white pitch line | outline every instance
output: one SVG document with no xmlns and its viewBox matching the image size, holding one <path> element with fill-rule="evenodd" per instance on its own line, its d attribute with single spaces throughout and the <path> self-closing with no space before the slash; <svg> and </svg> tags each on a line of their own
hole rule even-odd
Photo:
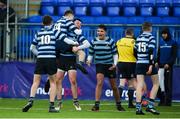
<svg viewBox="0 0 180 119">
<path fill-rule="evenodd" d="M 0 110 L 20 110 L 23 108 L 1 108 L 0 106 Z M 159 113 L 163 114 L 161 113 L 165 113 L 168 114 L 166 113 L 170 114 L 175 115 L 173 114 L 178 114 L 179 116 L 180 112 L 172 112 L 168 111 L 170 112 L 164 111 Z M 100 110 L 100 112 L 118 112 L 120 111 L 114 110 Z M 42 108 L 33 108 L 33 110 L 46 110 L 48 109 Z M 133 112 L 135 111 L 124 111 L 121 113 L 126 113 Z M 85 110 L 81 109 L 84 111 L 91 112 L 91 110 Z M 72 111 L 73 112 L 77 110 L 66 110 L 68 111 Z M 81 112 L 80 110 L 79 112 Z M 62 110 L 63 110 L 63 109 L 62 108 Z"/>
</svg>

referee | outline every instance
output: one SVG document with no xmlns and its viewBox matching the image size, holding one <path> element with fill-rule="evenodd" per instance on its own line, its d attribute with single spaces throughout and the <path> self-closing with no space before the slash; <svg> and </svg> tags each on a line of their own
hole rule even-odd
<svg viewBox="0 0 180 119">
<path fill-rule="evenodd" d="M 128 107 L 131 108 L 135 108 L 135 106 L 133 104 L 133 96 L 135 88 L 136 82 L 135 76 L 135 72 L 136 60 L 134 50 L 135 41 L 133 37 L 134 35 L 133 29 L 131 28 L 127 28 L 125 32 L 125 37 L 117 41 L 116 46 L 117 44 L 118 58 L 118 64 L 117 64 L 120 81 L 119 88 L 120 98 L 122 95 L 122 93 L 124 89 L 126 81 L 127 79 L 128 85 L 128 92 L 129 102 Z"/>
</svg>

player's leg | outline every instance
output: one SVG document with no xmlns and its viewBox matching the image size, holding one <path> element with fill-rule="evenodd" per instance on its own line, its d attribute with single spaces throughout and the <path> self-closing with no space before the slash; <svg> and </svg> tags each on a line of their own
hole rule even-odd
<svg viewBox="0 0 180 119">
<path fill-rule="evenodd" d="M 71 88 L 73 99 L 73 105 L 74 105 L 76 110 L 80 111 L 81 109 L 80 104 L 79 106 L 78 96 L 78 92 L 76 91 L 78 91 L 77 87 L 77 83 L 76 79 L 77 75 L 77 71 L 74 69 L 72 70 L 68 70 L 68 76 L 71 84 Z"/>
<path fill-rule="evenodd" d="M 28 103 L 24 106 L 22 110 L 23 112 L 27 112 L 33 105 L 33 103 L 37 89 L 39 86 L 41 78 L 41 75 L 39 74 L 34 74 L 33 83 L 31 87 L 30 96 Z"/>
<path fill-rule="evenodd" d="M 148 97 L 147 86 L 145 82 L 144 83 L 142 93 L 143 94 L 142 97 L 142 102 L 141 102 L 143 107 L 147 107 L 148 101 Z"/>
<path fill-rule="evenodd" d="M 142 107 L 141 103 L 142 97 L 142 91 L 144 84 L 144 80 L 145 76 L 143 75 L 139 75 L 138 73 L 137 78 L 137 82 L 136 95 L 136 114 L 139 115 L 144 115 L 144 113 L 142 111 Z"/>
<path fill-rule="evenodd" d="M 126 79 L 124 78 L 120 78 L 119 85 L 118 90 L 119 88 L 119 93 L 121 99 L 122 95 L 122 94 L 125 87 L 126 81 Z"/>
<path fill-rule="evenodd" d="M 155 100 L 159 87 L 159 83 L 158 76 L 159 75 L 155 74 L 151 76 L 152 81 L 153 85 L 151 90 L 149 100 L 146 111 L 149 112 L 153 113 L 151 114 L 159 115 L 160 113 L 156 110 L 154 106 L 155 104 Z"/>
<path fill-rule="evenodd" d="M 57 95 L 58 107 L 55 109 L 60 110 L 62 107 L 62 99 L 63 101 L 62 96 L 62 82 L 64 78 L 65 71 L 64 71 L 60 69 L 59 68 L 56 75 L 57 79 L 56 85 L 57 91 Z"/>
<path fill-rule="evenodd" d="M 114 98 L 115 96 L 116 106 L 118 111 L 125 111 L 125 110 L 121 105 L 121 103 L 120 98 L 122 97 L 120 97 L 116 83 L 116 79 L 114 78 L 110 78 L 109 82 L 110 80 L 111 89 L 112 87 Z"/>
<path fill-rule="evenodd" d="M 56 75 L 57 71 L 56 59 L 55 58 L 53 59 L 48 59 L 46 63 L 45 61 L 46 65 L 45 70 L 47 73 L 49 78 L 50 86 L 49 102 L 50 102 L 49 108 L 49 112 L 54 112 L 52 113 L 59 112 L 59 110 L 56 110 L 54 104 L 55 99 L 56 95 L 56 89 L 57 91 L 56 86 L 57 79 Z"/>
<path fill-rule="evenodd" d="M 126 81 L 126 75 L 127 77 L 126 69 L 128 68 L 125 67 L 126 63 L 120 62 L 119 61 L 117 65 L 118 69 L 118 74 L 119 82 L 119 86 L 118 86 L 120 98 L 122 97 L 122 94 L 125 87 Z"/>
<path fill-rule="evenodd" d="M 97 73 L 96 76 L 97 82 L 95 92 L 95 104 L 92 109 L 92 111 L 98 111 L 99 109 L 100 103 L 100 99 L 102 92 L 102 88 L 104 81 L 104 74 L 100 73 Z"/>
<path fill-rule="evenodd" d="M 50 100 L 49 112 L 57 112 L 60 110 L 56 110 L 54 104 L 55 99 L 57 91 L 56 88 L 56 80 L 57 82 L 56 74 L 52 74 L 54 75 L 49 75 L 50 89 L 50 95 L 49 93 L 50 97 L 49 102 Z"/>
<path fill-rule="evenodd" d="M 85 74 L 88 74 L 87 70 L 85 69 L 83 65 L 84 63 L 86 54 L 85 53 L 83 50 L 79 50 L 77 53 L 78 56 L 77 67 L 79 69 Z"/>
<path fill-rule="evenodd" d="M 128 107 L 131 108 L 135 108 L 134 104 L 133 103 L 133 97 L 134 99 L 133 95 L 134 97 L 134 92 L 136 88 L 135 84 L 136 86 L 136 80 L 137 79 L 133 78 L 129 80 L 128 81 L 128 96 L 129 100 Z"/>
</svg>

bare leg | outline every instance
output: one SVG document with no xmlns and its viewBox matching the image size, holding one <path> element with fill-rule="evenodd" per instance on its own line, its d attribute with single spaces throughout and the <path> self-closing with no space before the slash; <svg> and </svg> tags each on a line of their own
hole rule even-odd
<svg viewBox="0 0 180 119">
<path fill-rule="evenodd" d="M 35 97 L 35 96 L 37 89 L 39 86 L 41 78 L 41 75 L 37 74 L 34 75 L 33 83 L 31 87 L 30 97 Z"/>
<path fill-rule="evenodd" d="M 152 90 L 151 88 L 150 99 L 155 99 L 157 94 L 157 92 L 159 88 L 159 84 L 158 75 L 152 75 L 151 77 L 153 85 Z"/>
<path fill-rule="evenodd" d="M 95 94 L 95 99 L 96 101 L 100 101 L 101 94 L 102 92 L 102 88 L 104 81 L 104 75 L 100 73 L 99 72 L 96 76 L 97 80 L 97 82 Z"/>
<path fill-rule="evenodd" d="M 50 102 L 54 102 L 55 101 L 56 91 L 56 80 L 57 82 L 56 74 L 50 76 L 49 74 L 50 88 Z"/>
<path fill-rule="evenodd" d="M 69 78 L 71 85 L 71 89 L 73 97 L 73 99 L 77 99 L 78 98 L 77 93 L 77 84 L 76 77 L 77 73 L 76 70 L 69 70 L 68 73 Z"/>
<path fill-rule="evenodd" d="M 58 70 L 57 75 L 57 80 L 56 84 L 57 88 L 57 99 L 60 100 L 62 99 L 62 80 L 63 82 L 65 72 L 61 70 Z"/>
</svg>

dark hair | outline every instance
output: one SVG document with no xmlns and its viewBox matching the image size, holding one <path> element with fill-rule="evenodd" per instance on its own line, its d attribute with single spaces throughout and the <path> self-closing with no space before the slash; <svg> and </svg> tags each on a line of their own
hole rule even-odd
<svg viewBox="0 0 180 119">
<path fill-rule="evenodd" d="M 83 21 L 79 18 L 75 18 L 74 17 L 73 22 L 77 20 L 81 22 Z"/>
<path fill-rule="evenodd" d="M 161 31 L 161 36 L 163 34 L 167 34 L 167 39 L 171 39 L 171 36 L 170 31 L 168 27 L 163 27 Z"/>
<path fill-rule="evenodd" d="M 53 21 L 51 16 L 47 15 L 46 14 L 43 18 L 43 24 L 46 26 L 50 25 L 52 22 Z"/>
<path fill-rule="evenodd" d="M 152 26 L 152 23 L 148 22 L 144 22 L 142 25 L 142 30 L 145 31 L 149 31 Z"/>
<path fill-rule="evenodd" d="M 0 2 L 6 5 L 7 5 L 7 0 L 0 0 Z"/>
<path fill-rule="evenodd" d="M 74 15 L 73 11 L 70 9 L 69 9 L 64 12 L 64 16 L 68 16 L 66 15 L 70 14 Z"/>
<path fill-rule="evenodd" d="M 132 28 L 128 28 L 125 30 L 125 34 L 128 35 L 133 36 L 134 34 L 134 29 Z"/>
<path fill-rule="evenodd" d="M 105 31 L 107 31 L 107 27 L 103 24 L 101 24 L 97 27 L 104 30 Z"/>
</svg>

